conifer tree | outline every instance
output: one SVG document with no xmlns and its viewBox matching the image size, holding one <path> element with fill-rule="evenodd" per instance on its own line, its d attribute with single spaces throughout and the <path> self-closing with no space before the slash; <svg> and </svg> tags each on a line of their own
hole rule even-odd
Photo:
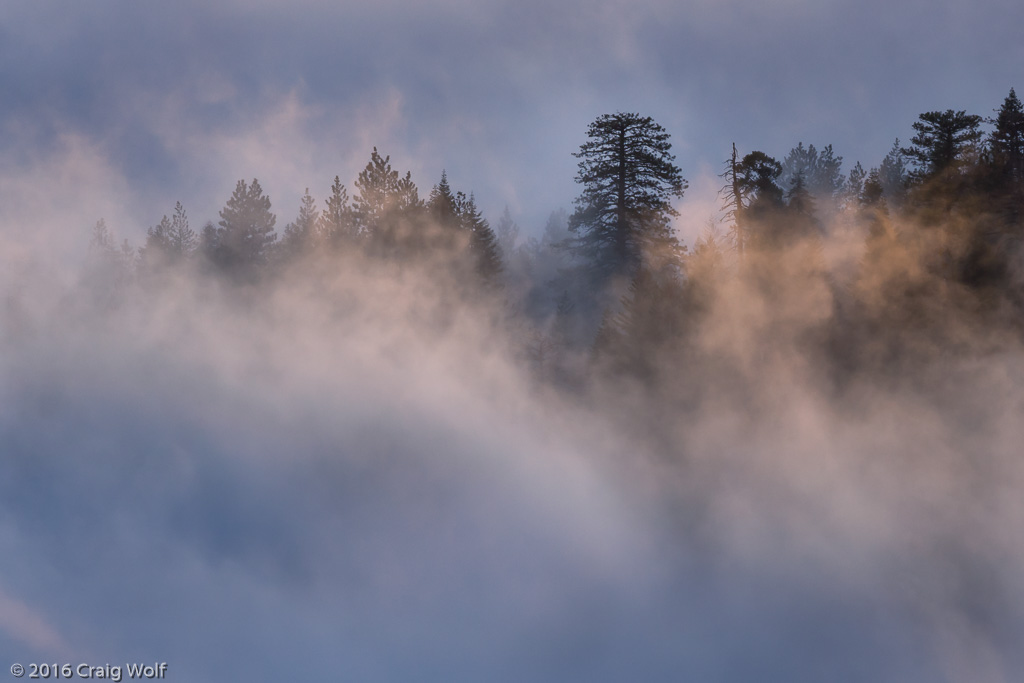
<svg viewBox="0 0 1024 683">
<path fill-rule="evenodd" d="M 502 257 L 504 263 L 508 263 L 511 259 L 517 244 L 520 229 L 513 219 L 507 204 L 498 220 L 495 232 Z"/>
<path fill-rule="evenodd" d="M 246 271 L 264 264 L 268 261 L 270 249 L 277 239 L 274 229 L 276 217 L 271 211 L 271 201 L 264 193 L 256 178 L 248 186 L 244 180 L 239 180 L 233 193 L 220 213 L 220 217 L 214 262 L 227 270 Z"/>
<path fill-rule="evenodd" d="M 438 226 L 449 229 L 459 227 L 459 213 L 456 203 L 456 198 L 452 191 L 447 178 L 446 171 L 442 170 L 441 180 L 432 189 L 426 204 L 430 217 Z"/>
<path fill-rule="evenodd" d="M 380 226 L 378 225 L 385 215 L 396 204 L 399 178 L 398 171 L 391 169 L 390 156 L 382 157 L 374 146 L 370 160 L 355 182 L 355 186 L 358 192 L 353 201 L 353 209 L 361 232 L 371 234 Z"/>
<path fill-rule="evenodd" d="M 866 182 L 865 192 L 867 196 L 885 200 L 886 204 L 897 209 L 904 201 L 910 181 L 910 177 L 906 162 L 906 158 L 900 144 L 900 139 L 896 138 L 890 150 L 876 169 L 872 169 Z M 868 188 L 867 184 L 873 176 L 876 186 Z"/>
<path fill-rule="evenodd" d="M 849 209 L 861 205 L 865 184 L 868 174 L 858 160 L 851 170 L 843 188 L 843 197 L 842 201 L 844 209 Z"/>
<path fill-rule="evenodd" d="M 187 258 L 193 255 L 198 246 L 199 238 L 195 231 L 190 228 L 188 219 L 184 208 L 180 201 L 176 203 L 171 222 L 171 227 L 168 235 L 171 251 L 177 259 Z"/>
<path fill-rule="evenodd" d="M 901 149 L 902 153 L 913 160 L 917 168 L 914 178 L 921 180 L 935 177 L 959 163 L 964 161 L 967 154 L 975 149 L 982 136 L 979 126 L 982 120 L 980 116 L 967 114 L 963 111 L 947 110 L 943 112 L 935 111 L 922 113 L 912 127 L 918 132 L 911 140 L 911 146 Z"/>
<path fill-rule="evenodd" d="M 1017 185 L 1024 183 L 1024 107 L 1012 88 L 995 118 L 990 121 L 995 127 L 989 138 L 989 146 L 991 150 L 993 163 L 1001 179 Z"/>
<path fill-rule="evenodd" d="M 314 245 L 317 235 L 317 229 L 320 219 L 320 213 L 316 208 L 314 199 L 307 188 L 300 202 L 300 207 L 298 216 L 294 222 L 288 224 L 285 228 L 282 242 L 282 246 L 287 256 L 294 256 L 310 250 Z"/>
<path fill-rule="evenodd" d="M 326 202 L 326 207 L 320 215 L 318 229 L 321 239 L 327 243 L 336 245 L 354 240 L 357 235 L 357 227 L 354 220 L 353 212 L 345 186 L 341 182 L 337 175 L 331 188 L 331 193 Z"/>
<path fill-rule="evenodd" d="M 744 156 L 738 167 L 739 183 L 742 192 L 747 199 L 747 209 L 753 208 L 755 204 L 767 207 L 777 207 L 782 205 L 784 193 L 779 184 L 779 178 L 782 172 L 782 166 L 777 160 L 760 151 L 754 151 Z"/>
<path fill-rule="evenodd" d="M 396 187 L 396 199 L 395 206 L 397 210 L 408 215 L 413 213 L 424 206 L 418 195 L 418 189 L 411 177 L 411 172 L 407 171 L 405 175 L 398 180 Z"/>
<path fill-rule="evenodd" d="M 212 221 L 207 221 L 203 227 L 199 237 L 198 251 L 204 259 L 207 266 L 216 265 L 220 249 L 219 236 L 217 228 Z"/>
<path fill-rule="evenodd" d="M 795 177 L 786 198 L 788 206 L 792 212 L 806 216 L 813 216 L 815 207 L 814 198 L 809 188 L 803 173 L 798 173 Z"/>
<path fill-rule="evenodd" d="M 171 219 L 165 215 L 157 225 L 148 229 L 146 242 L 139 250 L 139 263 L 141 271 L 149 273 L 156 269 L 182 262 L 192 256 L 198 246 L 198 236 L 189 226 L 187 215 L 181 202 L 177 202 Z"/>
<path fill-rule="evenodd" d="M 988 140 L 992 180 L 992 204 L 998 215 L 1004 231 L 1015 235 L 1018 240 L 1024 233 L 1024 107 L 1012 88 L 995 117 L 989 121 L 995 126 Z M 1001 249 L 1004 256 L 1007 249 Z"/>
<path fill-rule="evenodd" d="M 776 236 L 780 244 L 791 245 L 801 241 L 813 243 L 813 249 L 820 249 L 821 226 L 817 214 L 814 197 L 805 182 L 802 174 L 798 174 L 794 180 L 793 186 L 787 195 L 787 209 L 785 217 L 774 226 Z"/>
<path fill-rule="evenodd" d="M 842 157 L 834 155 L 831 145 L 827 145 L 819 152 L 813 144 L 805 148 L 801 141 L 783 160 L 779 183 L 783 188 L 792 189 L 798 175 L 802 176 L 804 185 L 809 193 L 818 200 L 834 197 L 842 190 L 845 180 L 841 171 Z"/>
<path fill-rule="evenodd" d="M 146 242 L 139 250 L 140 260 L 146 270 L 161 265 L 170 259 L 172 249 L 171 244 L 171 221 L 165 214 L 157 225 L 148 229 Z"/>
<path fill-rule="evenodd" d="M 737 168 L 737 185 L 742 197 L 740 216 L 744 222 L 749 237 L 755 237 L 756 223 L 767 220 L 784 206 L 784 192 L 778 184 L 778 179 L 782 171 L 782 166 L 777 160 L 760 151 L 753 151 L 743 157 Z"/>
<path fill-rule="evenodd" d="M 400 226 L 418 217 L 418 211 L 422 206 L 417 189 L 408 171 L 403 178 L 390 166 L 390 156 L 382 157 L 374 146 L 370 161 L 355 181 L 355 186 L 358 191 L 353 203 L 353 210 L 360 233 L 373 240 L 381 248 L 388 252 L 396 247 L 400 236 Z"/>
<path fill-rule="evenodd" d="M 461 203 L 459 217 L 463 229 L 469 232 L 470 242 L 470 250 L 475 262 L 476 271 L 485 285 L 492 288 L 497 285 L 503 268 L 496 236 L 476 205 L 472 192 L 467 200 Z"/>
<path fill-rule="evenodd" d="M 882 203 L 884 194 L 883 183 L 881 177 L 880 169 L 876 167 L 870 170 L 866 176 L 861 194 L 861 200 L 864 205 L 869 206 L 876 206 Z"/>
<path fill-rule="evenodd" d="M 647 255 L 656 252 L 668 257 L 677 257 L 681 250 L 673 234 L 669 219 L 678 215 L 671 204 L 671 199 L 681 197 L 687 185 L 674 161 L 668 133 L 650 118 L 632 112 L 601 116 L 588 126 L 588 139 L 574 155 L 579 159 L 577 181 L 584 189 L 576 201 L 576 210 L 570 219 L 570 229 L 575 236 L 572 246 L 587 261 L 592 272 L 602 279 L 618 276 L 632 277 Z"/>
</svg>

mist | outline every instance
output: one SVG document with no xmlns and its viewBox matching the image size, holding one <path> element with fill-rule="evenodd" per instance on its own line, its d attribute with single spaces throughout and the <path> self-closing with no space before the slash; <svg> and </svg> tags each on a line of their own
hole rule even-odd
<svg viewBox="0 0 1024 683">
<path fill-rule="evenodd" d="M 392 3 L 384 10 L 323 3 L 146 7 L 25 5 L 4 15 L 0 147 L 0 664 L 166 662 L 174 680 L 545 681 L 788 681 L 1006 683 L 1024 672 L 1024 329 L 1023 166 L 1005 163 L 987 136 L 947 168 L 910 167 L 911 117 L 949 97 L 988 113 L 1010 83 L 1020 49 L 1006 3 L 949 4 L 923 12 L 858 5 L 715 3 Z M 576 152 L 595 114 L 639 107 L 667 125 L 688 186 L 661 209 L 666 240 L 629 249 L 638 266 L 597 275 L 581 251 Z M 793 168 L 724 202 L 722 161 L 754 149 L 779 149 L 831 136 L 837 184 L 796 209 Z M 256 175 L 267 192 L 265 252 L 217 231 L 226 198 Z M 375 208 L 354 179 L 386 156 L 396 174 Z M 180 199 L 195 231 L 173 255 L 159 218 Z M 335 176 L 352 198 L 324 227 Z M 857 148 L 869 170 L 854 188 L 849 160 Z M 295 217 L 304 189 L 319 216 Z"/>
<path fill-rule="evenodd" d="M 799 247 L 765 253 L 700 281 L 699 253 L 690 258 L 691 279 L 703 292 L 683 344 L 659 351 L 652 377 L 591 373 L 569 382 L 547 376 L 528 354 L 533 323 L 500 301 L 466 289 L 442 260 L 387 261 L 360 252 L 300 260 L 270 280 L 240 285 L 190 265 L 169 270 L 157 287 L 132 286 L 102 297 L 87 268 L 52 264 L 25 246 L 7 248 L 1 387 L 4 477 L 0 478 L 0 651 L 12 661 L 167 661 L 170 675 L 196 681 L 330 677 L 364 680 L 678 680 L 1009 681 L 1022 669 L 1024 580 L 1022 469 L 1024 354 L 1010 327 L 991 322 L 980 328 L 944 307 L 929 328 L 890 329 L 913 362 L 893 363 L 866 339 L 854 372 L 820 350 L 847 288 L 809 269 Z M 827 247 L 833 261 L 863 257 L 837 229 Z"/>
</svg>

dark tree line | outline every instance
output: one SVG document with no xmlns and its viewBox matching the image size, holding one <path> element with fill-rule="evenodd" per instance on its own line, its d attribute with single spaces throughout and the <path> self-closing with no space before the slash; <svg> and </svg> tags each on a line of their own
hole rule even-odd
<svg viewBox="0 0 1024 683">
<path fill-rule="evenodd" d="M 181 204 L 149 231 L 141 249 L 116 243 L 101 220 L 92 240 L 94 283 L 110 288 L 158 282 L 160 273 L 188 264 L 239 283 L 273 282 L 274 274 L 309 259 L 347 253 L 378 260 L 424 263 L 460 280 L 468 289 L 500 294 L 490 299 L 528 321 L 527 354 L 545 374 L 566 378 L 583 368 L 653 381 L 667 364 L 683 363 L 704 320 L 716 304 L 716 293 L 730 277 L 761 293 L 778 316 L 795 299 L 810 311 L 815 301 L 799 298 L 809 292 L 826 292 L 832 307 L 818 322 L 793 337 L 780 326 L 776 338 L 839 356 L 853 368 L 877 346 L 890 356 L 904 352 L 908 326 L 930 334 L 944 327 L 943 318 L 1008 305 L 1019 314 L 1024 310 L 1024 225 L 1024 110 L 1013 89 L 991 119 L 952 110 L 924 112 L 905 146 L 898 139 L 880 163 L 867 170 L 857 162 L 846 175 L 833 147 L 799 143 L 780 160 L 760 150 L 742 154 L 734 146 L 722 172 L 724 235 L 714 226 L 689 250 L 678 242 L 672 220 L 687 184 L 672 154 L 669 134 L 651 118 L 628 112 L 600 116 L 590 125 L 577 154 L 580 191 L 572 214 L 554 212 L 542 236 L 523 239 L 507 207 L 493 231 L 470 194 L 452 189 L 445 171 L 424 200 L 409 173 L 401 174 L 376 148 L 349 190 L 336 176 L 322 209 L 307 188 L 294 219 L 277 232 L 278 219 L 258 180 L 239 180 L 216 222 L 194 231 Z M 854 275 L 838 276 L 825 259 L 823 245 L 836 225 L 852 226 L 864 234 L 864 249 Z M 570 369 L 572 357 L 587 360 Z"/>
<path fill-rule="evenodd" d="M 93 238 L 94 270 L 116 271 L 119 287 L 134 278 L 149 283 L 165 272 L 187 264 L 240 283 L 255 283 L 270 277 L 274 273 L 304 259 L 348 252 L 398 259 L 446 255 L 450 262 L 474 274 L 474 285 L 486 290 L 497 287 L 503 266 L 497 237 L 477 206 L 474 195 L 451 191 L 445 172 L 425 202 L 408 172 L 403 176 L 374 148 L 369 162 L 354 181 L 355 196 L 350 200 L 347 188 L 336 175 L 322 211 L 308 188 L 300 201 L 297 217 L 277 233 L 278 220 L 271 201 L 257 179 L 239 181 L 220 213 L 218 223 L 208 222 L 198 233 L 191 228 L 184 208 L 179 201 L 171 218 L 164 216 L 158 224 L 148 230 L 145 243 L 136 251 L 126 242 L 116 248 L 104 223 L 100 223 Z"/>
</svg>

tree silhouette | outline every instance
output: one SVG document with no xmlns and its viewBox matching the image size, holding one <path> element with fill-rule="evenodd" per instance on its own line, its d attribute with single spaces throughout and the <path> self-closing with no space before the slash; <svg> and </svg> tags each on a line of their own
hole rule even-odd
<svg viewBox="0 0 1024 683">
<path fill-rule="evenodd" d="M 632 277 L 646 256 L 656 252 L 674 256 L 679 248 L 669 223 L 671 217 L 678 215 L 670 203 L 673 197 L 681 197 L 687 185 L 674 161 L 668 133 L 650 118 L 631 113 L 599 116 L 587 129 L 588 139 L 574 155 L 579 159 L 577 181 L 584 189 L 576 201 L 576 210 L 570 219 L 570 230 L 576 235 L 571 245 L 589 263 L 592 270 L 601 277 L 623 276 Z"/>
<path fill-rule="evenodd" d="M 390 156 L 381 157 L 376 147 L 374 147 L 369 161 L 354 183 L 358 193 L 353 200 L 353 209 L 362 233 L 371 234 L 375 232 L 384 216 L 397 202 L 399 176 L 398 171 L 391 169 Z"/>
<path fill-rule="evenodd" d="M 298 216 L 294 222 L 288 224 L 285 228 L 281 245 L 286 256 L 296 256 L 312 250 L 317 240 L 317 227 L 320 222 L 320 212 L 316 208 L 314 199 L 307 188 L 300 202 L 300 207 Z"/>
<path fill-rule="evenodd" d="M 377 251 L 381 253 L 392 253 L 401 246 L 401 242 L 410 236 L 410 224 L 419 218 L 418 213 L 422 206 L 417 189 L 408 171 L 403 178 L 390 166 L 390 156 L 382 157 L 374 146 L 370 160 L 355 182 L 355 186 L 358 191 L 353 203 L 353 211 L 360 233 L 371 241 Z"/>
<path fill-rule="evenodd" d="M 219 227 L 216 232 L 216 242 L 214 246 L 214 261 L 224 269 L 239 272 L 252 272 L 254 268 L 266 264 L 270 249 L 277 238 L 274 228 L 277 218 L 271 211 L 271 201 L 264 193 L 256 178 L 248 186 L 244 180 L 239 180 L 233 193 L 220 213 Z"/>
<path fill-rule="evenodd" d="M 197 233 L 191 228 L 184 208 L 180 202 L 176 202 L 175 209 L 171 221 L 171 229 L 169 235 L 170 246 L 173 254 L 178 258 L 186 258 L 192 255 L 198 246 L 199 239 Z"/>
<path fill-rule="evenodd" d="M 1024 174 L 1024 107 L 1012 87 L 1002 106 L 997 112 L 997 117 L 991 121 L 996 126 L 990 138 L 990 142 L 994 156 L 999 163 L 1006 165 L 1007 169 L 1015 179 L 1021 179 Z"/>
<path fill-rule="evenodd" d="M 459 204 L 459 215 L 463 228 L 469 232 L 470 240 L 470 250 L 475 262 L 476 271 L 487 288 L 497 287 L 503 268 L 502 261 L 496 236 L 476 205 L 474 196 L 471 192 L 470 197 Z"/>
<path fill-rule="evenodd" d="M 738 208 L 736 218 L 743 231 L 739 236 L 743 241 L 737 244 L 742 250 L 749 241 L 763 242 L 762 226 L 758 224 L 772 219 L 784 205 L 783 192 L 777 182 L 782 170 L 781 163 L 761 151 L 754 151 L 744 156 L 735 167 L 735 176 L 734 185 L 739 194 L 735 201 Z"/>
<path fill-rule="evenodd" d="M 719 176 L 726 182 L 718 192 L 724 197 L 722 209 L 725 213 L 725 218 L 732 221 L 731 238 L 738 254 L 742 255 L 746 246 L 747 232 L 744 220 L 744 210 L 746 206 L 745 194 L 740 175 L 740 165 L 736 146 L 733 142 L 731 156 L 725 163 L 725 170 Z"/>
<path fill-rule="evenodd" d="M 438 184 L 433 187 L 427 201 L 427 208 L 431 218 L 439 227 L 452 229 L 459 226 L 459 211 L 456 205 L 456 198 L 452 191 L 447 178 L 446 171 L 442 170 L 441 178 Z"/>
<path fill-rule="evenodd" d="M 801 141 L 783 160 L 779 184 L 787 190 L 791 190 L 798 176 L 802 176 L 802 181 L 809 193 L 817 199 L 832 197 L 838 194 L 842 189 L 845 179 L 841 171 L 842 157 L 834 155 L 831 144 L 818 151 L 813 144 L 805 148 Z"/>
<path fill-rule="evenodd" d="M 148 229 L 146 243 L 138 249 L 140 273 L 151 274 L 165 267 L 179 264 L 193 255 L 200 241 L 195 231 L 190 228 L 186 212 L 181 202 L 177 202 L 171 219 L 164 215 L 158 225 Z"/>
<path fill-rule="evenodd" d="M 320 214 L 318 231 L 325 242 L 336 245 L 346 242 L 352 242 L 357 236 L 357 226 L 355 222 L 352 208 L 349 204 L 349 198 L 345 186 L 340 182 L 340 178 L 336 175 L 324 211 Z"/>
<path fill-rule="evenodd" d="M 975 147 L 981 138 L 981 132 L 978 128 L 982 120 L 980 116 L 967 114 L 963 111 L 950 110 L 942 112 L 936 111 L 922 113 L 912 127 L 918 132 L 911 140 L 911 146 L 900 150 L 903 154 L 915 161 L 917 168 L 916 178 L 921 179 L 935 177 L 963 159 L 964 155 Z"/>
<path fill-rule="evenodd" d="M 900 145 L 899 138 L 896 138 L 891 148 L 878 167 L 876 176 L 877 184 L 877 199 L 884 199 L 887 204 L 897 208 L 905 199 L 910 181 L 910 177 L 906 162 L 906 157 Z"/>
</svg>

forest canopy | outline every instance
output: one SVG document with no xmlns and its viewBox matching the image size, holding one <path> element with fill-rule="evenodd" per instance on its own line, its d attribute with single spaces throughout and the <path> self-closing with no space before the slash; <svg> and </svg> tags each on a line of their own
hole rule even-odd
<svg viewBox="0 0 1024 683">
<path fill-rule="evenodd" d="M 307 189 L 293 218 L 279 234 L 276 213 L 257 178 L 239 180 L 216 221 L 193 229 L 181 202 L 148 231 L 144 245 L 119 244 L 101 218 L 94 230 L 87 281 L 101 299 L 114 302 L 134 286 L 152 291 L 176 271 L 269 289 L 285 274 L 314 263 L 323 270 L 335 259 L 434 269 L 460 292 L 533 330 L 518 342 L 542 373 L 576 385 L 586 384 L 593 372 L 653 372 L 666 354 L 685 364 L 694 332 L 701 327 L 727 281 L 742 282 L 761 293 L 780 287 L 822 292 L 830 309 L 819 322 L 813 348 L 850 372 L 885 363 L 874 351 L 889 347 L 885 362 L 919 347 L 907 335 L 940 338 L 953 322 L 983 316 L 986 323 L 1017 329 L 1022 298 L 1021 243 L 1024 200 L 1024 112 L 1013 89 L 990 119 L 954 110 L 925 112 L 911 125 L 914 133 L 905 146 L 897 139 L 888 155 L 866 170 L 859 162 L 847 171 L 831 146 L 799 143 L 779 160 L 760 150 L 730 152 L 722 176 L 723 213 L 693 246 L 679 243 L 676 206 L 687 185 L 671 151 L 670 134 L 649 117 L 634 113 L 605 114 L 593 120 L 577 153 L 579 192 L 572 215 L 554 213 L 542 236 L 524 239 L 507 209 L 494 230 L 477 206 L 472 191 L 452 188 L 444 171 L 423 198 L 409 171 L 403 173 L 375 148 L 350 188 L 336 176 L 322 205 Z M 840 234 L 848 241 L 842 254 L 831 247 Z"/>
</svg>

